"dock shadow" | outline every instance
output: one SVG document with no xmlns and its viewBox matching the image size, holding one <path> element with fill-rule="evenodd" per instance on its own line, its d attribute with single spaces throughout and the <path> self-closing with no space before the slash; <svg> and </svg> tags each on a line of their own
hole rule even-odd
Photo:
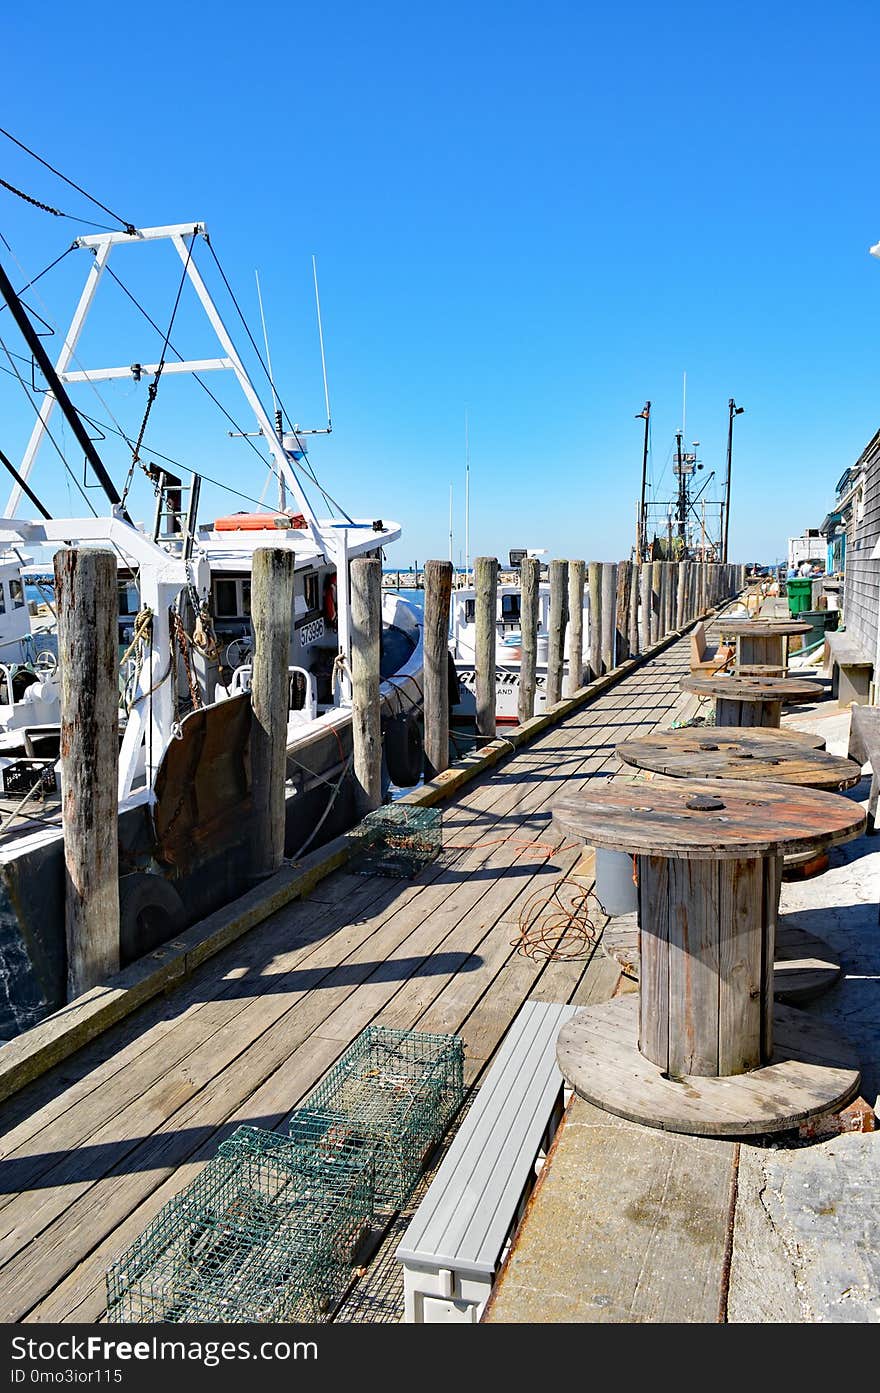
<svg viewBox="0 0 880 1393">
<path fill-rule="evenodd" d="M 305 968 L 279 973 L 258 973 L 228 981 L 223 997 L 233 999 L 285 993 L 295 994 L 343 986 L 360 986 L 369 983 L 409 980 L 414 977 L 426 977 L 476 971 L 484 961 L 479 955 L 460 952 L 439 952 L 427 957 L 402 957 L 372 962 L 343 964 L 332 968 Z"/>
</svg>

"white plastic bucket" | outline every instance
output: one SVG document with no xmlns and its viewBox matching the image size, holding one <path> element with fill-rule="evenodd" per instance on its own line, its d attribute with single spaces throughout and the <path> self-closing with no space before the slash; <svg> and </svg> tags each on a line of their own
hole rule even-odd
<svg viewBox="0 0 880 1393">
<path fill-rule="evenodd" d="M 635 912 L 637 908 L 637 889 L 633 879 L 633 860 L 629 853 L 600 848 L 595 849 L 595 873 L 596 877 L 595 892 L 598 901 L 605 913 L 613 918 Z"/>
</svg>

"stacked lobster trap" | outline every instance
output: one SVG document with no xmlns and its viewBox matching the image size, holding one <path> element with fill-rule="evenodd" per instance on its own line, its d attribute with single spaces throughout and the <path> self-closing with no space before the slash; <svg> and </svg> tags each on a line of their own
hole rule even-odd
<svg viewBox="0 0 880 1393">
<path fill-rule="evenodd" d="M 328 1319 L 350 1282 L 355 1255 L 372 1228 L 375 1216 L 399 1208 L 411 1193 L 429 1157 L 463 1101 L 463 1046 L 456 1037 L 367 1027 L 292 1117 L 289 1137 L 246 1125 L 232 1133 L 189 1186 L 166 1204 L 144 1232 L 107 1273 L 107 1318 L 120 1322 L 231 1323 L 316 1322 Z"/>
<path fill-rule="evenodd" d="M 108 1271 L 108 1317 L 119 1322 L 239 1323 L 320 1320 L 342 1294 L 350 1277 L 352 1256 L 371 1223 L 373 1179 L 368 1156 L 338 1153 L 333 1168 L 322 1173 L 290 1140 L 249 1126 L 235 1131 L 182 1194 L 169 1201 L 135 1243 Z"/>
<path fill-rule="evenodd" d="M 408 1200 L 429 1157 L 460 1106 L 464 1096 L 462 1043 L 457 1037 L 372 1026 L 365 1029 L 294 1114 L 290 1126 L 290 1139 L 320 1155 L 335 1140 L 349 1149 L 365 1149 L 375 1160 L 375 1209 L 397 1209 Z"/>
</svg>

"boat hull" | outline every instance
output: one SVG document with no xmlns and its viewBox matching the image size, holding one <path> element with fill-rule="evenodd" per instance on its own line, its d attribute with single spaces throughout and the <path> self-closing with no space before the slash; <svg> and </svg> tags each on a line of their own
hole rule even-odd
<svg viewBox="0 0 880 1393">
<path fill-rule="evenodd" d="M 496 669 L 496 724 L 501 725 L 518 724 L 519 668 L 500 668 Z M 456 662 L 456 671 L 459 681 L 461 699 L 453 708 L 452 715 L 454 720 L 465 722 L 474 720 L 476 715 L 476 673 L 473 665 Z M 534 715 L 542 715 L 546 708 L 546 665 L 536 669 Z"/>
</svg>

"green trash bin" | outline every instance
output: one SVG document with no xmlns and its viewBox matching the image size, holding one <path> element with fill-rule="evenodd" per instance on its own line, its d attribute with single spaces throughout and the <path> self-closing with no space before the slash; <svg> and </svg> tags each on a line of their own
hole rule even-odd
<svg viewBox="0 0 880 1393">
<path fill-rule="evenodd" d="M 812 609 L 812 588 L 813 582 L 811 577 L 788 579 L 786 587 L 790 616 L 798 615 L 803 611 Z"/>
</svg>

